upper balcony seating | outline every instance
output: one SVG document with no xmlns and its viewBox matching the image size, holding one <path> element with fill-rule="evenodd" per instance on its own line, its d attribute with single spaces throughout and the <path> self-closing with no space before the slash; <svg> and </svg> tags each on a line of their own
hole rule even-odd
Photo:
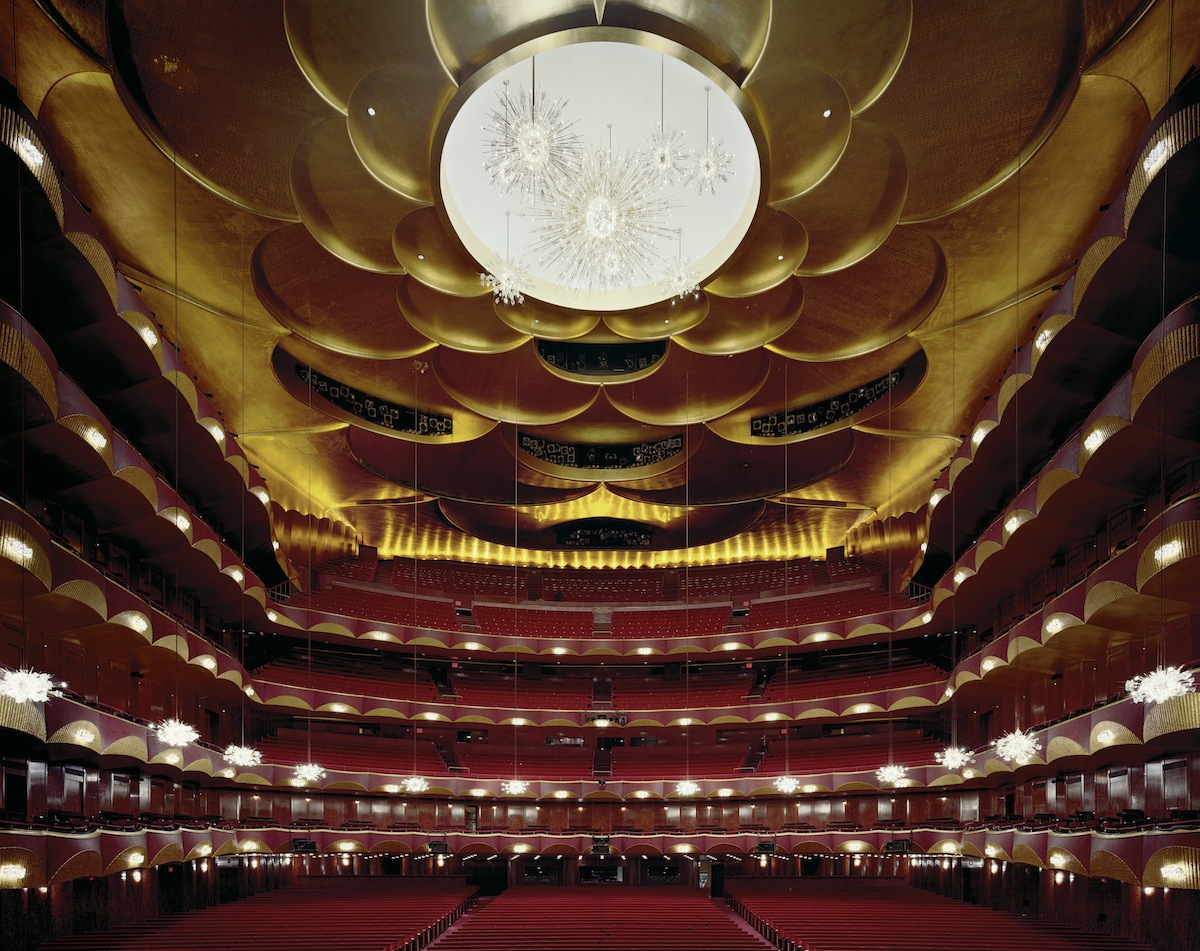
<svg viewBox="0 0 1200 951">
<path fill-rule="evenodd" d="M 493 901 L 473 913 L 437 942 L 436 951 L 588 951 L 599 948 L 613 951 L 760 951 L 766 946 L 754 935 L 747 932 L 696 888 L 668 885 L 648 887 L 558 886 L 512 886 Z"/>
<path fill-rule="evenodd" d="M 370 581 L 374 578 L 378 564 L 378 556 L 377 549 L 363 546 L 358 553 L 328 560 L 313 566 L 317 574 L 324 575 L 342 577 L 360 581 Z"/>
<path fill-rule="evenodd" d="M 799 591 L 809 588 L 814 584 L 811 561 L 806 558 L 784 564 L 775 562 L 758 562 L 686 569 L 679 574 L 679 598 L 695 601 L 725 599 L 740 595 L 755 596 L 763 592 Z"/>
</svg>

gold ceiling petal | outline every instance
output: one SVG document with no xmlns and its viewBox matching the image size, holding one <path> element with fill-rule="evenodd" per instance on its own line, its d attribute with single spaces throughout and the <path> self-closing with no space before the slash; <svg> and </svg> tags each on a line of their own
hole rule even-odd
<svg viewBox="0 0 1200 951">
<path fill-rule="evenodd" d="M 1089 71 L 1119 77 L 1131 83 L 1143 97 L 1150 113 L 1155 113 L 1163 106 L 1181 79 L 1196 63 L 1195 55 L 1181 54 L 1183 50 L 1200 51 L 1200 3 L 1195 0 L 1177 0 L 1172 3 L 1152 3 L 1130 32 L 1127 40 L 1095 62 L 1088 65 Z M 1130 4 L 1132 0 L 1121 0 L 1122 9 Z"/>
<path fill-rule="evenodd" d="M 527 296 L 522 303 L 511 305 L 496 300 L 493 307 L 497 316 L 513 329 L 523 334 L 551 340 L 570 340 L 587 335 L 601 323 L 600 313 L 565 308 L 543 302 Z"/>
<path fill-rule="evenodd" d="M 41 6 L 51 13 L 62 30 L 82 47 L 85 52 L 97 62 L 103 62 L 107 55 L 107 38 L 105 26 L 103 4 L 96 3 L 92 0 L 43 0 Z"/>
<path fill-rule="evenodd" d="M 284 0 L 284 24 L 293 54 L 300 68 L 318 93 L 340 111 L 346 112 L 353 89 L 365 75 L 389 64 L 415 63 L 433 71 L 441 71 L 440 62 L 429 36 L 424 5 L 412 2 L 386 4 L 373 0 Z"/>
<path fill-rule="evenodd" d="M 408 322 L 421 333 L 451 349 L 476 353 L 499 353 L 511 350 L 528 340 L 528 335 L 516 331 L 498 318 L 490 297 L 464 297 L 452 296 L 431 288 L 409 276 L 399 280 L 395 299 L 401 313 Z"/>
<path fill-rule="evenodd" d="M 464 253 L 456 238 L 449 235 L 435 207 L 425 207 L 414 211 L 398 223 L 392 239 L 393 249 L 396 257 L 412 277 L 431 288 L 458 297 L 482 297 L 491 292 L 480 280 L 480 266 Z"/>
<path fill-rule="evenodd" d="M 722 268 L 704 287 L 707 292 L 724 297 L 747 297 L 764 292 L 785 282 L 795 273 L 808 250 L 808 236 L 803 226 L 787 213 L 763 207 L 757 214 L 741 244 Z"/>
<path fill-rule="evenodd" d="M 426 9 L 428 35 L 447 72 L 460 85 L 476 70 L 512 47 L 544 34 L 577 27 L 596 26 L 597 18 L 593 0 L 523 0 L 519 3 L 464 3 L 459 0 L 427 0 Z"/>
<path fill-rule="evenodd" d="M 554 479 L 538 476 L 538 484 L 533 484 L 526 478 L 534 473 L 514 459 L 510 436 L 497 427 L 469 443 L 435 445 L 419 444 L 360 429 L 351 429 L 346 437 L 349 451 L 358 464 L 397 485 L 417 488 L 433 496 L 486 503 L 495 506 L 511 506 L 515 500 L 522 504 L 554 504 L 585 495 L 594 489 L 594 481 Z M 501 508 L 507 513 L 511 530 L 512 513 L 510 508 Z"/>
<path fill-rule="evenodd" d="M 770 0 L 739 0 L 737 4 L 715 3 L 705 0 L 608 0 L 604 5 L 603 25 L 625 27 L 657 33 L 696 51 L 740 84 L 754 68 L 762 55 L 772 24 L 773 6 Z"/>
<path fill-rule="evenodd" d="M 663 426 L 684 425 L 706 421 L 726 414 L 752 396 L 765 380 L 769 367 L 769 356 L 761 350 L 736 355 L 710 356 L 696 354 L 679 347 L 672 347 L 660 364 L 657 372 L 644 380 L 626 384 L 605 384 L 605 394 L 612 404 L 632 419 Z"/>
<path fill-rule="evenodd" d="M 1045 3 L 1040 0 L 1018 0 L 1003 4 L 919 4 L 914 10 L 912 36 L 902 64 L 885 93 L 867 112 L 867 117 L 893 131 L 908 159 L 910 181 L 904 221 L 936 218 L 964 205 L 997 186 L 1016 169 L 1018 150 L 1026 157 L 1052 130 L 1073 96 L 1082 46 L 1081 8 L 1076 4 Z"/>
<path fill-rule="evenodd" d="M 435 373 L 447 390 L 466 405 L 489 417 L 526 426 L 551 424 L 571 418 L 592 404 L 599 392 L 597 387 L 567 381 L 552 374 L 542 363 L 533 340 L 510 352 L 486 355 L 465 353 L 443 348 L 433 354 L 431 360 Z"/>
<path fill-rule="evenodd" d="M 264 238 L 255 249 L 251 266 L 253 284 L 258 298 L 278 320 L 296 334 L 321 347 L 344 354 L 388 360 L 412 356 L 435 347 L 434 341 L 416 331 L 396 313 L 396 289 L 400 278 L 362 271 L 335 257 L 314 240 L 303 224 L 284 225 Z"/>
<path fill-rule="evenodd" d="M 74 73 L 99 69 L 100 63 L 90 58 L 84 50 L 69 39 L 68 34 L 45 14 L 37 2 L 12 3 L 9 15 L 0 19 L 0 75 L 16 87 L 22 101 L 34 115 L 39 115 L 44 98 L 57 81 Z M 106 49 L 102 18 L 100 24 L 99 49 Z M 13 35 L 14 26 L 20 39 L 16 42 Z M 19 70 L 14 61 L 19 59 Z M 86 15 L 91 16 L 94 11 L 88 11 Z"/>
<path fill-rule="evenodd" d="M 805 296 L 804 316 L 791 330 L 767 344 L 769 350 L 800 360 L 842 360 L 883 347 L 919 326 L 943 295 L 947 273 L 945 257 L 936 241 L 906 226 L 897 227 L 877 251 L 859 263 L 834 274 L 804 279 Z M 887 312 L 866 303 L 883 299 L 888 299 Z"/>
<path fill-rule="evenodd" d="M 285 34 L 281 3 L 271 3 L 272 16 L 263 17 L 259 4 L 227 4 L 206 8 L 202 25 L 190 5 L 164 5 L 156 0 L 113 0 L 107 6 L 108 30 L 120 40 L 112 43 L 114 77 L 123 100 L 148 136 L 184 170 L 218 194 L 256 214 L 294 221 L 296 213 L 286 181 L 294 147 L 312 125 L 332 116 L 332 109 L 314 91 L 296 65 Z"/>
<path fill-rule="evenodd" d="M 741 298 L 710 297 L 708 313 L 703 322 L 696 327 L 674 336 L 675 342 L 695 352 L 713 355 L 741 353 L 757 348 L 787 332 L 796 322 L 804 305 L 804 287 L 800 281 L 793 278 L 759 295 Z"/>
<path fill-rule="evenodd" d="M 1090 65 L 1097 55 L 1103 56 L 1106 49 L 1115 41 L 1123 37 L 1127 31 L 1135 26 L 1141 16 L 1154 6 L 1142 0 L 1083 0 L 1084 20 L 1086 29 L 1084 63 Z"/>
<path fill-rule="evenodd" d="M 1037 287 L 1042 281 L 1061 281 L 1084 249 L 1084 243 L 1100 217 L 1096 195 L 1112 196 L 1121 186 L 1126 162 L 1148 119 L 1144 104 L 1134 89 L 1122 80 L 1104 76 L 1084 76 L 1069 111 L 1051 139 L 1012 179 L 970 207 L 943 219 L 912 226 L 914 230 L 932 237 L 943 247 L 955 277 L 955 295 L 945 294 L 921 331 L 986 312 L 1013 298 L 1018 289 Z"/>
<path fill-rule="evenodd" d="M 407 214 L 422 206 L 382 186 L 360 163 L 349 137 L 345 119 L 338 117 L 315 126 L 297 146 L 290 169 L 290 184 L 294 201 L 301 220 L 316 239 L 331 253 L 357 267 L 386 274 L 405 273 L 392 248 L 392 237 L 396 226 Z"/>
<path fill-rule="evenodd" d="M 256 218 L 232 206 L 172 167 L 170 161 L 142 135 L 119 99 L 107 73 L 76 73 L 57 83 L 43 104 L 40 120 L 53 137 L 60 159 L 72 169 L 71 187 L 105 225 L 104 236 L 114 257 L 137 283 L 172 289 L 177 281 L 181 294 L 225 314 L 240 314 L 244 301 L 246 318 L 253 324 L 278 328 L 278 324 L 248 290 L 247 271 L 251 253 L 261 237 L 279 225 L 275 220 Z M 160 321 L 169 320 L 170 309 L 159 312 Z"/>
<path fill-rule="evenodd" d="M 617 312 L 606 312 L 602 317 L 608 328 L 620 336 L 635 340 L 661 340 L 694 328 L 706 320 L 710 305 L 708 295 L 701 292 L 683 298 L 673 297 L 667 301 L 647 307 Z"/>
<path fill-rule="evenodd" d="M 478 416 L 444 389 L 434 374 L 429 371 L 429 357 L 394 360 L 362 358 L 328 351 L 293 335 L 281 341 L 271 361 L 275 375 L 296 401 L 326 416 L 383 432 L 386 438 L 452 444 L 471 441 L 494 428 L 495 420 Z M 340 384 L 354 395 L 353 400 L 362 403 L 367 399 L 415 409 L 422 413 L 451 417 L 453 432 L 434 436 L 383 428 L 367 413 L 355 414 L 347 400 L 335 401 L 325 398 L 318 388 L 306 386 L 298 373 L 307 367 Z"/>
<path fill-rule="evenodd" d="M 818 437 L 839 428 L 856 425 L 886 409 L 888 404 L 886 396 L 832 426 L 788 437 L 763 437 L 753 434 L 751 422 L 753 418 L 818 403 L 879 379 L 902 366 L 913 375 L 902 392 L 892 392 L 892 404 L 897 406 L 913 389 L 925 371 L 925 359 L 912 360 L 921 348 L 915 341 L 906 337 L 865 355 L 835 362 L 803 363 L 773 355 L 767 380 L 752 398 L 731 413 L 707 423 L 708 428 L 726 440 L 749 445 L 774 445 Z"/>
<path fill-rule="evenodd" d="M 771 175 L 768 198 L 771 203 L 787 201 L 813 188 L 831 172 L 846 148 L 851 132 L 851 106 L 844 90 L 832 76 L 820 70 L 796 66 L 790 59 L 785 63 L 773 64 L 773 68 L 757 70 L 744 90 L 759 112 L 771 155 Z"/>
<path fill-rule="evenodd" d="M 543 425 L 525 427 L 521 430 L 543 438 L 566 442 L 597 442 L 620 443 L 654 440 L 681 434 L 682 428 L 675 426 L 658 426 L 628 417 L 608 399 L 608 389 L 602 388 L 598 397 L 591 405 L 569 419 Z M 503 428 L 509 431 L 511 436 L 511 427 L 506 424 Z"/>
<path fill-rule="evenodd" d="M 776 4 L 773 9 L 769 42 L 759 65 L 751 77 L 751 82 L 757 81 L 759 73 L 775 69 L 790 71 L 799 66 L 821 70 L 836 79 L 848 98 L 852 112 L 860 113 L 881 95 L 899 67 L 909 43 L 913 18 L 911 2 L 887 0 L 832 4 L 819 0 L 790 0 L 785 4 Z"/>
<path fill-rule="evenodd" d="M 613 492 L 631 499 L 662 504 L 685 505 L 726 504 L 769 497 L 796 490 L 826 477 L 846 464 L 855 449 L 855 436 L 851 430 L 844 429 L 805 443 L 750 445 L 730 442 L 711 432 L 685 466 L 645 479 L 611 486 Z"/>
<path fill-rule="evenodd" d="M 407 64 L 382 67 L 363 77 L 352 93 L 348 105 L 347 123 L 351 141 L 362 163 L 382 183 L 413 201 L 425 204 L 433 202 L 430 177 L 429 146 L 443 109 L 452 97 L 456 88 L 441 71 L 426 66 Z"/>
<path fill-rule="evenodd" d="M 899 219 L 907 195 L 908 171 L 905 155 L 896 138 L 886 127 L 855 118 L 846 151 L 831 173 L 817 188 L 779 207 L 803 223 L 809 237 L 808 252 L 796 271 L 803 275 L 824 274 L 843 269 L 867 257 L 885 241 Z"/>
</svg>

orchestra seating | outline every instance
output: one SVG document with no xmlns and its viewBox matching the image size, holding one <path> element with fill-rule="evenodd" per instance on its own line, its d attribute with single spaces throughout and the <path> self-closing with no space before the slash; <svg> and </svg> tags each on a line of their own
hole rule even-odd
<svg viewBox="0 0 1200 951">
<path fill-rule="evenodd" d="M 415 951 L 433 940 L 466 911 L 477 888 L 442 878 L 354 877 L 304 878 L 294 886 L 174 916 L 109 930 L 62 938 L 42 947 L 46 951 L 225 951 L 254 948 L 258 951 L 365 951 Z"/>
<path fill-rule="evenodd" d="M 1010 951 L 1021 947 L 1041 951 L 1131 951 L 1142 946 L 1118 938 L 1087 933 L 1040 921 L 1015 916 L 909 887 L 898 879 L 837 878 L 759 878 L 726 881 L 725 890 L 730 905 L 760 932 L 788 951 L 923 951 L 930 948 L 951 948 L 957 951 Z"/>
<path fill-rule="evenodd" d="M 306 762 L 315 762 L 327 769 L 361 773 L 405 774 L 415 770 L 419 775 L 438 775 L 446 773 L 446 765 L 434 745 L 429 741 L 389 737 L 367 736 L 337 732 L 315 731 L 310 735 L 301 729 L 281 729 L 277 733 L 262 740 L 257 744 L 265 762 L 285 765 Z"/>
<path fill-rule="evenodd" d="M 591 610 L 583 611 L 558 610 L 545 608 L 521 608 L 489 604 L 476 604 L 473 609 L 473 615 L 481 634 L 508 637 L 543 637 L 590 638 L 595 625 Z"/>
<path fill-rule="evenodd" d="M 706 897 L 699 889 L 668 885 L 633 888 L 620 885 L 516 886 L 467 916 L 437 941 L 434 951 L 651 951 L 758 951 L 769 947 Z"/>
</svg>

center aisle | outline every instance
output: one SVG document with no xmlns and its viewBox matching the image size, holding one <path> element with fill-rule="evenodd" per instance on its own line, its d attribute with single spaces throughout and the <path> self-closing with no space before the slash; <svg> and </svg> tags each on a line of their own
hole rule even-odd
<svg viewBox="0 0 1200 951">
<path fill-rule="evenodd" d="M 738 927 L 737 923 L 698 889 L 678 886 L 653 886 L 637 888 L 617 885 L 585 886 L 518 886 L 509 889 L 488 905 L 465 916 L 456 926 L 432 944 L 431 951 L 662 951 L 762 951 L 772 945 Z"/>
</svg>

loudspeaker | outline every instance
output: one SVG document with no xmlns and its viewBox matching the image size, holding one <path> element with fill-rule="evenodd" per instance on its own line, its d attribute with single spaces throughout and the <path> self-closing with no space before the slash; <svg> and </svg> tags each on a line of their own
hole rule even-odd
<svg viewBox="0 0 1200 951">
<path fill-rule="evenodd" d="M 448 843 L 443 841 L 433 841 L 429 843 L 429 851 L 433 854 L 450 854 L 450 849 Z"/>
<path fill-rule="evenodd" d="M 316 854 L 318 850 L 317 844 L 314 840 L 302 838 L 293 838 L 291 851 L 294 853 L 306 854 Z"/>
</svg>

